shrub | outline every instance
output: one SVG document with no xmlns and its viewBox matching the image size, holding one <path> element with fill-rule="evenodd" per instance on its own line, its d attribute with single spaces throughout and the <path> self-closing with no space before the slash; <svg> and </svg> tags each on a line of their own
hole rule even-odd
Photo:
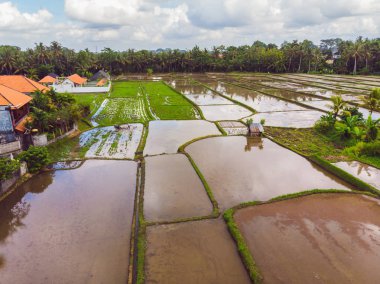
<svg viewBox="0 0 380 284">
<path fill-rule="evenodd" d="M 377 142 L 368 143 L 360 142 L 354 146 L 346 149 L 345 150 L 346 153 L 351 154 L 355 156 L 363 156 L 361 155 L 370 156 L 380 156 L 380 141 L 375 141 Z"/>
<path fill-rule="evenodd" d="M 325 115 L 322 115 L 320 119 L 315 123 L 314 127 L 318 132 L 325 133 L 333 129 L 335 122 L 335 120 L 332 114 L 330 113 L 329 113 Z"/>
<path fill-rule="evenodd" d="M 19 169 L 20 165 L 18 160 L 12 160 L 8 158 L 0 158 L 0 181 L 3 181 L 11 177 L 14 172 Z"/>
<path fill-rule="evenodd" d="M 21 153 L 17 158 L 21 161 L 25 161 L 27 164 L 28 168 L 31 173 L 35 173 L 39 171 L 44 167 L 49 164 L 50 160 L 48 151 L 46 147 L 39 147 L 33 146 L 28 149 L 28 150 Z"/>
</svg>

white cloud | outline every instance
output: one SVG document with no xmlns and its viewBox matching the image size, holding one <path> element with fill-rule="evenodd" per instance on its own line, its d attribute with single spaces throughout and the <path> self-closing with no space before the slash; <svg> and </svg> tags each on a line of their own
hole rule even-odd
<svg viewBox="0 0 380 284">
<path fill-rule="evenodd" d="M 21 13 L 17 8 L 12 2 L 4 2 L 0 4 L 0 30 L 30 30 L 38 27 L 44 24 L 50 20 L 53 16 L 50 12 L 44 9 L 38 11 L 34 13 Z"/>
<path fill-rule="evenodd" d="M 159 47 L 190 48 L 196 44 L 202 47 L 211 47 L 215 45 L 232 45 L 251 44 L 255 39 L 279 44 L 286 40 L 309 38 L 317 43 L 321 38 L 340 37 L 347 39 L 354 39 L 360 35 L 367 37 L 377 37 L 380 29 L 380 0 L 374 0 L 208 0 L 65 0 L 64 14 L 56 20 L 55 14 L 64 12 L 41 9 L 37 11 L 20 12 L 21 7 L 17 7 L 10 1 L 0 4 L 0 33 L 3 43 L 20 45 L 24 47 L 40 41 L 48 43 L 56 39 L 69 47 L 77 49 L 89 47 L 94 50 L 95 45 L 99 49 L 105 46 L 120 50 L 131 48 L 155 49 Z"/>
</svg>

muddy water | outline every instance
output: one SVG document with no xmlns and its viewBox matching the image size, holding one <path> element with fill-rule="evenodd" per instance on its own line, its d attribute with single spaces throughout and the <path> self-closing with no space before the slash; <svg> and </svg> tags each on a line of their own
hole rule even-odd
<svg viewBox="0 0 380 284">
<path fill-rule="evenodd" d="M 177 153 L 179 146 L 195 138 L 210 135 L 220 135 L 221 133 L 214 124 L 203 120 L 183 121 L 171 120 L 173 121 L 151 121 L 149 124 L 149 132 L 144 151 L 144 155 L 156 155 L 166 153 Z"/>
<path fill-rule="evenodd" d="M 305 101 L 301 103 L 305 103 L 304 104 L 321 110 L 327 111 L 331 111 L 332 102 L 329 100 L 316 100 L 312 101 Z"/>
<path fill-rule="evenodd" d="M 147 283 L 244 283 L 250 283 L 249 278 L 240 259 L 234 243 L 227 230 L 226 226 L 222 220 L 209 220 L 205 221 L 189 222 L 184 223 L 167 225 L 153 226 L 147 228 L 147 249 L 146 253 L 145 278 Z"/>
<path fill-rule="evenodd" d="M 379 283 L 380 275 L 379 265 L 380 259 L 380 202 L 375 199 L 358 195 L 344 194 L 321 194 L 242 209 L 235 214 L 235 219 L 264 278 L 264 283 Z"/>
<path fill-rule="evenodd" d="M 219 204 L 223 208 L 229 208 L 242 202 L 254 200 L 267 200 L 280 195 L 312 189 L 328 189 L 332 188 L 343 189 L 348 189 L 348 186 L 293 152 L 277 145 L 268 139 L 237 137 L 217 137 L 198 141 L 190 145 L 185 149 L 191 156 L 205 177 Z"/>
<path fill-rule="evenodd" d="M 335 165 L 364 181 L 379 189 L 380 189 L 380 169 L 370 166 L 366 164 L 355 161 L 350 161 L 352 162 L 341 162 L 335 163 Z"/>
<path fill-rule="evenodd" d="M 206 94 L 211 95 L 214 93 L 212 91 L 200 85 L 192 84 L 188 85 L 178 85 L 174 88 L 178 91 L 186 95 L 191 94 L 195 94 L 202 95 Z"/>
<path fill-rule="evenodd" d="M 212 206 L 201 181 L 186 156 L 181 154 L 174 154 L 172 155 L 163 155 L 146 158 L 146 167 L 144 197 L 144 216 L 149 221 L 172 221 L 177 219 L 208 215 L 212 213 Z"/>
<path fill-rule="evenodd" d="M 307 111 L 296 111 L 282 112 L 260 113 L 256 114 L 250 117 L 256 122 L 260 122 L 261 119 L 265 119 L 265 126 L 282 127 L 307 128 L 313 127 L 315 123 L 324 113 L 316 110 L 309 110 Z"/>
<path fill-rule="evenodd" d="M 211 106 L 200 106 L 200 108 L 206 120 L 214 121 L 225 120 L 238 120 L 251 115 L 253 113 L 252 112 L 245 108 L 241 106 L 237 105 L 213 105 Z"/>
<path fill-rule="evenodd" d="M 0 262 L 0 283 L 126 283 L 134 199 L 136 174 L 136 163 L 129 161 L 101 161 L 86 161 L 79 169 L 44 173 L 36 176 L 24 184 L 12 195 L 0 203 Z"/>
</svg>

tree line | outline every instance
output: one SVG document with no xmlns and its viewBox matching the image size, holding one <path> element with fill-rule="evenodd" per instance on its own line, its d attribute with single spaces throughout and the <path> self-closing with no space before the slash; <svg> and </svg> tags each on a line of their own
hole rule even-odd
<svg viewBox="0 0 380 284">
<path fill-rule="evenodd" d="M 6 45 L 0 46 L 0 74 L 22 74 L 34 79 L 39 79 L 51 72 L 60 75 L 76 73 L 88 77 L 99 69 L 105 69 L 113 75 L 128 73 L 144 73 L 149 69 L 155 72 L 230 72 L 235 71 L 280 73 L 281 72 L 326 73 L 355 74 L 380 73 L 380 38 L 370 39 L 359 37 L 355 41 L 343 40 L 338 38 L 322 40 L 318 46 L 309 40 L 285 42 L 279 46 L 256 41 L 252 45 L 234 46 L 215 46 L 210 49 L 203 49 L 197 46 L 189 50 L 169 49 L 155 51 L 128 49 L 124 51 L 116 51 L 110 48 L 106 48 L 96 53 L 86 49 L 78 51 L 65 47 L 55 41 L 48 45 L 37 43 L 34 47 L 23 50 L 19 47 Z"/>
</svg>

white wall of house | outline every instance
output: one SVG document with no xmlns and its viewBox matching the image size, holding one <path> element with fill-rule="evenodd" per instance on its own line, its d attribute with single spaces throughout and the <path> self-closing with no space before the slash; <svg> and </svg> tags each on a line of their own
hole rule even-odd
<svg viewBox="0 0 380 284">
<path fill-rule="evenodd" d="M 69 80 L 68 79 L 66 83 L 66 80 L 61 84 L 53 84 L 52 86 L 55 91 L 59 93 L 66 93 L 64 92 L 71 93 L 105 93 L 110 91 L 111 87 L 111 82 L 107 85 L 109 86 L 102 87 L 90 86 L 92 87 L 81 86 L 75 87 L 73 83 Z"/>
</svg>

